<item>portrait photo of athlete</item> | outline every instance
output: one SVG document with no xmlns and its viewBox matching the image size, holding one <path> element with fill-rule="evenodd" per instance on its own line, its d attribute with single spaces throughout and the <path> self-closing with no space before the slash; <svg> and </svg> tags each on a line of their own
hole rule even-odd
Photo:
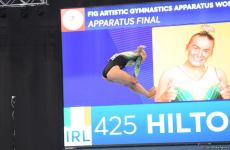
<svg viewBox="0 0 230 150">
<path fill-rule="evenodd" d="M 187 58 L 184 63 L 171 68 L 167 70 L 161 75 L 157 89 L 157 93 L 155 99 L 156 102 L 162 102 L 185 101 L 194 101 L 209 100 L 230 99 L 230 89 L 226 74 L 223 70 L 217 67 L 211 66 L 206 64 L 206 63 L 214 53 L 215 39 L 211 33 L 215 31 L 213 27 L 208 25 L 201 25 L 201 31 L 197 33 L 193 34 L 186 45 Z"/>
</svg>

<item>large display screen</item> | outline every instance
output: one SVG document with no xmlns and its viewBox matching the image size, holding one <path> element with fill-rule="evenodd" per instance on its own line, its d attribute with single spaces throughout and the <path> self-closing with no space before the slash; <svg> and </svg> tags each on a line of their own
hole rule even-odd
<svg viewBox="0 0 230 150">
<path fill-rule="evenodd" d="M 70 8 L 61 10 L 61 21 L 63 62 L 64 108 L 64 143 L 66 147 L 89 146 L 153 144 L 174 144 L 212 142 L 230 142 L 230 135 L 229 119 L 230 115 L 230 89 L 228 80 L 230 79 L 230 48 L 229 44 L 230 38 L 230 1 L 219 0 L 203 1 L 195 1 L 154 2 L 149 3 L 81 8 Z"/>
</svg>

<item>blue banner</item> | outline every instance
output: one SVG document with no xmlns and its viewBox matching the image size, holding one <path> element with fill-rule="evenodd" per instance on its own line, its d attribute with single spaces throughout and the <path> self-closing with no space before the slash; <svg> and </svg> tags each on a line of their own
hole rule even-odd
<svg viewBox="0 0 230 150">
<path fill-rule="evenodd" d="M 116 28 L 121 28 L 140 27 L 149 26 L 153 27 L 174 25 L 172 23 L 176 25 L 200 23 L 204 23 L 225 22 L 230 21 L 228 15 L 230 12 L 230 8 L 229 10 L 230 5 L 229 1 L 201 1 L 189 1 L 157 3 L 150 3 L 140 4 L 126 5 L 105 7 L 85 8 L 85 30 L 111 29 Z M 193 17 L 198 16 L 200 17 Z"/>
<path fill-rule="evenodd" d="M 92 107 L 92 145 L 117 144 L 141 144 L 150 143 L 154 144 L 163 143 L 192 142 L 211 142 L 230 141 L 230 132 L 229 121 L 230 113 L 229 109 L 230 105 L 230 101 L 213 101 L 212 103 L 208 102 L 171 103 L 155 104 L 120 106 Z"/>
</svg>

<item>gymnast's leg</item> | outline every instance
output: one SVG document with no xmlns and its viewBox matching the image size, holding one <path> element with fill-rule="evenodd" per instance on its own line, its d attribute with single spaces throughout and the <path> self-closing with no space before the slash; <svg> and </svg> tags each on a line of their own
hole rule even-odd
<svg viewBox="0 0 230 150">
<path fill-rule="evenodd" d="M 123 85 L 127 86 L 134 91 L 143 95 L 147 97 L 150 97 L 150 93 L 137 81 L 134 77 L 130 75 L 126 72 L 120 69 L 120 67 L 116 65 L 116 66 L 113 67 L 108 71 L 107 75 L 107 79 L 113 82 L 119 83 Z"/>
</svg>

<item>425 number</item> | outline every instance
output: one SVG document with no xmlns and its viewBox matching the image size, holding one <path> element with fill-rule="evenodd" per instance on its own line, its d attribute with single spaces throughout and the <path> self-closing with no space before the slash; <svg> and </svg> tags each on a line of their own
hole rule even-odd
<svg viewBox="0 0 230 150">
<path fill-rule="evenodd" d="M 137 126 L 134 121 L 135 117 L 134 115 L 128 115 L 130 116 L 125 116 L 122 118 L 118 116 L 112 116 L 108 118 L 104 117 L 103 116 L 97 125 L 94 130 L 95 133 L 102 133 L 104 135 L 108 135 L 106 134 L 113 135 L 120 135 L 124 134 L 129 135 L 135 134 L 137 130 Z M 108 127 L 109 125 L 109 129 Z"/>
</svg>

